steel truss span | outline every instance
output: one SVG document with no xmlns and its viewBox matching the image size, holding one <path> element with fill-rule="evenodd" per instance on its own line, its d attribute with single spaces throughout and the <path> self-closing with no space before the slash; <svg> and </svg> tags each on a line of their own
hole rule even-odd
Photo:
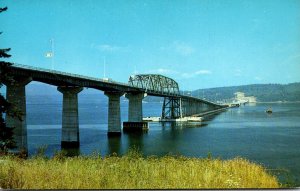
<svg viewBox="0 0 300 191">
<path fill-rule="evenodd" d="M 179 94 L 179 88 L 178 83 L 174 80 L 170 78 L 166 77 L 162 75 L 154 74 L 141 74 L 137 75 L 131 75 L 128 82 L 131 86 L 145 89 L 146 91 L 145 91 L 147 94 L 147 91 L 152 91 L 159 93 L 166 94 L 164 93 L 171 94 Z"/>
</svg>

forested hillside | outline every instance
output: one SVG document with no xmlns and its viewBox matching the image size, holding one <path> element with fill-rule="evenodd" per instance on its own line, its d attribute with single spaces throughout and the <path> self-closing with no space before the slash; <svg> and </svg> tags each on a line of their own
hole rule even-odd
<svg viewBox="0 0 300 191">
<path fill-rule="evenodd" d="M 288 84 L 257 84 L 240 86 L 224 87 L 219 88 L 201 89 L 190 92 L 192 96 L 194 96 L 207 99 L 213 101 L 220 101 L 230 99 L 234 97 L 234 93 L 239 91 L 240 92 L 244 92 L 246 96 L 255 96 L 259 102 L 263 102 L 284 101 L 300 101 L 300 83 L 292 83 Z"/>
</svg>

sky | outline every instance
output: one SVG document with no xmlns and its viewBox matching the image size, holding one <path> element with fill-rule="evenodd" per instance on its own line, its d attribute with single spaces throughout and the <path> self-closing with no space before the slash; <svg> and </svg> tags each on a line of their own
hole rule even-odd
<svg viewBox="0 0 300 191">
<path fill-rule="evenodd" d="M 0 48 L 11 48 L 12 58 L 5 60 L 15 63 L 56 70 L 100 78 L 107 77 L 120 82 L 127 82 L 131 74 L 159 74 L 167 76 L 177 81 L 181 90 L 190 90 L 228 86 L 271 83 L 287 83 L 300 82 L 300 0 L 106 0 L 0 0 L 0 7 L 8 6 L 8 11 L 0 13 L 0 28 L 3 32 L 0 37 Z M 50 39 L 53 39 L 54 56 L 50 58 L 45 56 L 52 48 Z"/>
</svg>

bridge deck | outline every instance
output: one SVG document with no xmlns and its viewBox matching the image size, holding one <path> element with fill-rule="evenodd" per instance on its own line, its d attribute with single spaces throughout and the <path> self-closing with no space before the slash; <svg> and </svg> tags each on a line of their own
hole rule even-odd
<svg viewBox="0 0 300 191">
<path fill-rule="evenodd" d="M 91 88 L 97 89 L 103 91 L 128 92 L 144 92 L 151 96 L 166 97 L 174 97 L 181 98 L 187 100 L 193 100 L 208 104 L 210 105 L 221 106 L 212 102 L 189 96 L 179 94 L 175 93 L 161 92 L 152 90 L 148 90 L 130 85 L 125 83 L 118 82 L 110 80 L 109 81 L 98 78 L 91 77 L 75 74 L 68 73 L 59 71 L 41 68 L 24 65 L 18 64 L 12 64 L 11 66 L 5 67 L 4 64 L 0 64 L 0 68 L 2 72 L 8 73 L 12 75 L 18 76 L 31 77 L 33 81 L 43 82 L 44 83 L 57 86 L 75 86 Z"/>
</svg>

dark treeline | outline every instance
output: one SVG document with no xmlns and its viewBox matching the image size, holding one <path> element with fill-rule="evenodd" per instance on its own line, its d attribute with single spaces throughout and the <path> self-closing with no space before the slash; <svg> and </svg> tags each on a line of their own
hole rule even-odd
<svg viewBox="0 0 300 191">
<path fill-rule="evenodd" d="M 203 89 L 196 90 L 191 92 L 192 96 L 208 99 L 206 100 L 217 101 L 228 100 L 234 97 L 234 92 L 244 92 L 246 96 L 255 96 L 259 102 L 264 102 L 287 101 L 300 101 L 300 83 L 292 83 L 288 84 L 258 84 L 238 86 L 226 87 Z"/>
</svg>

